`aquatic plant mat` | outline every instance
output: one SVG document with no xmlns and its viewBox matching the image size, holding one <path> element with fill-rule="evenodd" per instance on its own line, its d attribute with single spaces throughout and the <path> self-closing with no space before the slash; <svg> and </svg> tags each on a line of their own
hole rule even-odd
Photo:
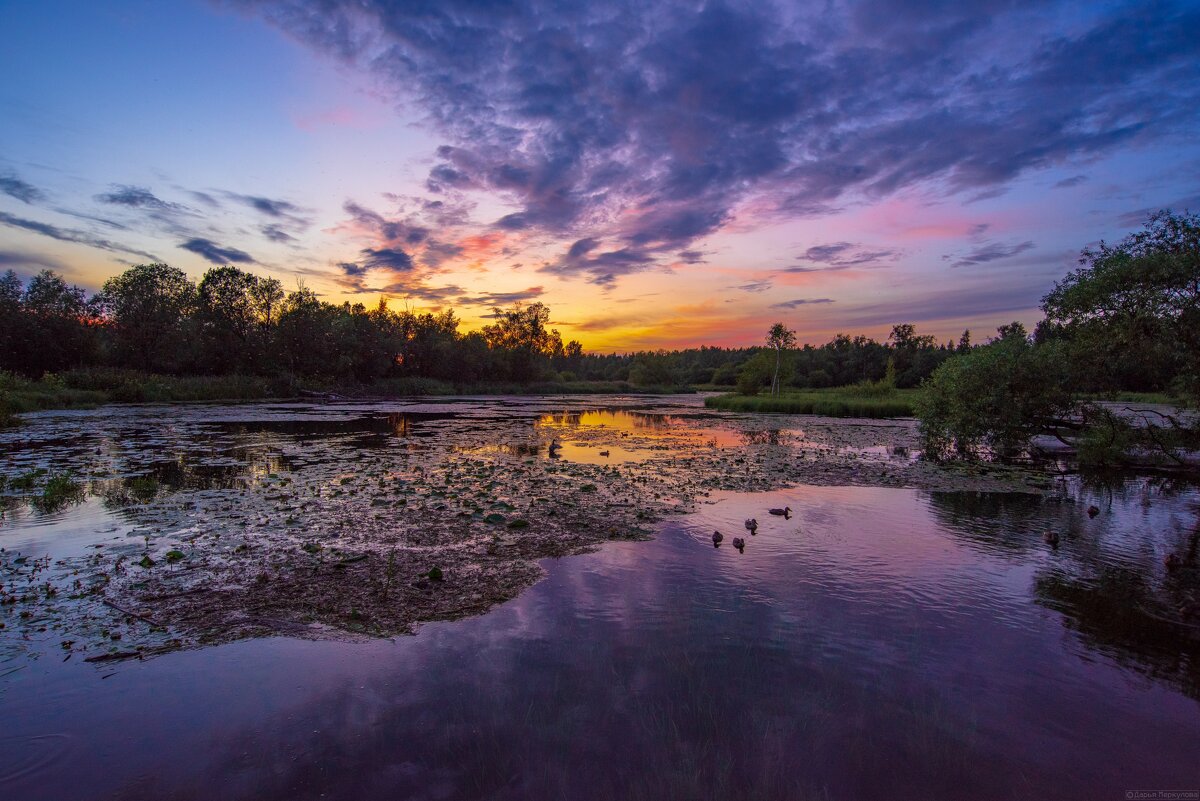
<svg viewBox="0 0 1200 801">
<path fill-rule="evenodd" d="M 743 415 L 707 412 L 700 398 L 566 398 L 460 400 L 436 403 L 149 406 L 34 414 L 21 429 L 0 435 L 3 514 L 0 530 L 0 656 L 61 646 L 63 654 L 98 662 L 141 657 L 168 650 L 273 633 L 315 638 L 395 635 L 412 632 L 418 623 L 477 614 L 520 593 L 542 575 L 538 559 L 584 552 L 607 540 L 648 538 L 661 518 L 689 512 L 713 490 L 766 490 L 799 483 L 1048 492 L 1055 486 L 1049 475 L 985 465 L 940 467 L 917 460 L 914 422 Z"/>
</svg>

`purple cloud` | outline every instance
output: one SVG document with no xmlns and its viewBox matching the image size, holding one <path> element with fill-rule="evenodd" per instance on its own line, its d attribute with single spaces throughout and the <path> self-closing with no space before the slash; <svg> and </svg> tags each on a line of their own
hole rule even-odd
<svg viewBox="0 0 1200 801">
<path fill-rule="evenodd" d="M 224 265 L 235 263 L 255 263 L 255 259 L 250 254 L 236 248 L 220 246 L 205 238 L 195 237 L 179 245 L 180 248 L 196 254 L 213 264 Z"/>
<path fill-rule="evenodd" d="M 535 231 L 563 242 L 563 252 L 545 271 L 609 286 L 623 275 L 660 266 L 722 228 L 752 200 L 755 215 L 811 216 L 915 187 L 978 198 L 998 193 L 1023 173 L 1105 155 L 1130 143 L 1189 134 L 1200 120 L 1200 83 L 1178 79 L 1200 59 L 1200 10 L 1188 2 L 1091 8 L 1087 15 L 1065 0 L 1034 8 L 1002 2 L 918 5 L 892 0 L 850 1 L 812 9 L 793 5 L 662 2 L 569 3 L 523 0 L 490 5 L 469 0 L 405 3 L 378 0 L 241 0 L 296 38 L 350 65 L 374 72 L 399 103 L 420 109 L 443 141 L 426 181 L 431 193 L 484 190 L 516 207 L 491 224 L 506 231 Z M 847 269 L 853 254 L 836 261 L 815 261 L 796 270 Z M 569 253 L 570 246 L 588 238 L 604 243 L 585 255 Z"/>
</svg>

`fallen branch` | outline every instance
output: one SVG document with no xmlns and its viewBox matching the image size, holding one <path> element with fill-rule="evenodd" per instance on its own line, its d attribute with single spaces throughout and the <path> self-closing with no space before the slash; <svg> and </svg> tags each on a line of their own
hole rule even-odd
<svg viewBox="0 0 1200 801">
<path fill-rule="evenodd" d="M 113 609 L 126 615 L 140 620 L 150 625 L 155 628 L 165 629 L 166 627 L 162 625 L 145 615 L 137 613 L 122 607 L 106 599 L 102 599 L 103 604 Z"/>
</svg>

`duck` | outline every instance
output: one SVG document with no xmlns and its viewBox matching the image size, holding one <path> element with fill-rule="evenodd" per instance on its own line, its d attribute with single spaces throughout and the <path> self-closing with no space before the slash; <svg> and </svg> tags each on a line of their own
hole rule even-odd
<svg viewBox="0 0 1200 801">
<path fill-rule="evenodd" d="M 601 450 L 603 451 L 599 451 L 599 455 L 605 457 L 609 457 L 611 451 L 607 450 Z"/>
<path fill-rule="evenodd" d="M 1087 513 L 1090 518 L 1094 518 L 1100 513 L 1100 509 L 1094 505 L 1088 506 Z"/>
<path fill-rule="evenodd" d="M 561 449 L 561 445 L 557 439 L 553 439 L 549 446 L 548 452 L 550 457 L 556 457 Z"/>
<path fill-rule="evenodd" d="M 1044 542 L 1056 548 L 1060 540 L 1058 533 L 1052 530 L 1047 530 L 1043 536 Z"/>
<path fill-rule="evenodd" d="M 790 507 L 785 507 L 781 509 L 779 508 L 772 508 L 768 510 L 771 515 L 782 516 L 786 519 L 790 518 L 791 511 Z"/>
<path fill-rule="evenodd" d="M 745 539 L 741 537 L 735 537 L 732 542 L 733 546 L 741 553 L 744 549 L 745 545 Z"/>
<path fill-rule="evenodd" d="M 744 524 L 746 529 L 753 535 L 755 535 L 757 530 L 758 524 L 756 519 L 751 518 L 746 520 Z"/>
<path fill-rule="evenodd" d="M 1182 565 L 1182 560 L 1176 553 L 1170 553 L 1164 559 L 1164 565 L 1168 571 L 1172 571 L 1178 568 Z"/>
<path fill-rule="evenodd" d="M 713 543 L 714 547 L 718 547 L 723 540 L 723 535 L 718 531 L 714 531 L 712 538 Z"/>
</svg>

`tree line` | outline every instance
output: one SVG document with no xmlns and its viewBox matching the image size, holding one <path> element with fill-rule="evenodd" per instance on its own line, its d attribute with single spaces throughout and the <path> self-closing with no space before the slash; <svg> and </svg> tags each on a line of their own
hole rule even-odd
<svg viewBox="0 0 1200 801">
<path fill-rule="evenodd" d="M 373 309 L 360 304 L 331 304 L 303 286 L 288 294 L 275 278 L 262 278 L 232 266 L 209 269 L 197 284 L 179 269 L 160 263 L 135 266 L 108 280 L 94 297 L 50 271 L 42 271 L 24 285 L 12 270 L 0 277 L 0 368 L 31 377 L 95 366 L 117 367 L 152 373 L 199 375 L 280 375 L 362 385 L 393 377 L 424 377 L 456 382 L 492 380 L 531 381 L 578 363 L 584 357 L 579 342 L 564 342 L 558 331 L 548 328 L 549 309 L 540 303 L 495 310 L 495 322 L 478 332 L 462 333 L 454 310 L 431 313 L 393 310 L 383 300 Z"/>
<path fill-rule="evenodd" d="M 377 306 L 326 302 L 305 286 L 287 293 L 279 281 L 230 266 L 209 269 L 197 283 L 176 267 L 155 263 L 135 266 L 108 280 L 94 296 L 49 270 L 24 282 L 11 270 L 0 276 L 0 370 L 35 378 L 84 368 L 111 367 L 156 374 L 281 376 L 333 385 L 366 385 L 397 378 L 434 379 L 457 385 L 493 382 L 626 382 L 639 387 L 721 386 L 822 388 L 882 379 L 891 365 L 899 387 L 916 386 L 946 359 L 970 344 L 967 332 L 959 342 L 938 343 L 909 324 L 896 325 L 886 342 L 840 334 L 827 344 L 794 348 L 794 339 L 762 347 L 734 348 L 707 347 L 614 354 L 590 354 L 549 326 L 550 309 L 540 302 L 493 309 L 493 322 L 479 331 L 464 332 L 453 308 L 434 313 L 391 309 L 382 299 Z"/>
</svg>

